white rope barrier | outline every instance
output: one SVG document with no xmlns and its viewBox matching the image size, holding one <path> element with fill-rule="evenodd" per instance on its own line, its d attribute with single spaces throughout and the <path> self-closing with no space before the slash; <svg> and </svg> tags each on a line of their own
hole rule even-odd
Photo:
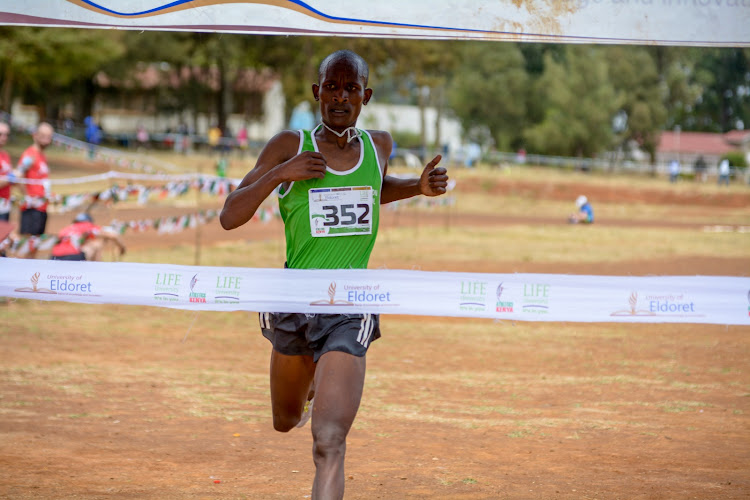
<svg viewBox="0 0 750 500">
<path fill-rule="evenodd" d="M 493 274 L 391 270 L 308 270 L 189 266 L 156 264 L 48 261 L 0 258 L 0 296 L 40 300 L 100 304 L 120 304 L 165 307 L 199 311 L 239 311 L 323 313 L 364 313 L 491 318 L 499 320 L 530 321 L 654 323 L 691 323 L 750 325 L 750 277 L 705 276 L 622 277 L 540 274 Z"/>
<path fill-rule="evenodd" d="M 149 181 L 169 181 L 174 182 L 196 180 L 198 179 L 231 182 L 235 187 L 239 185 L 242 179 L 231 179 L 210 175 L 194 173 L 172 174 L 143 174 L 122 172 L 111 170 L 103 173 L 85 176 L 51 179 L 29 179 L 18 177 L 9 178 L 6 176 L 0 176 L 0 180 L 10 180 L 15 184 L 34 184 L 39 185 L 47 183 L 51 185 L 65 185 L 82 184 L 119 179 L 126 180 Z"/>
</svg>

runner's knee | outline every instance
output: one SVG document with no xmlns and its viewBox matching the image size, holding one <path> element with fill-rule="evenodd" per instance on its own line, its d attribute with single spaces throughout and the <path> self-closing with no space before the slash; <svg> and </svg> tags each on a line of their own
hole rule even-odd
<svg viewBox="0 0 750 500">
<path fill-rule="evenodd" d="M 282 412 L 273 411 L 273 426 L 276 431 L 281 432 L 288 432 L 295 427 L 300 420 L 300 414 L 280 413 Z"/>
<path fill-rule="evenodd" d="M 338 457 L 343 457 L 346 447 L 346 441 L 347 431 L 334 425 L 330 425 L 317 428 L 313 428 L 313 450 L 314 460 L 321 460 L 330 459 Z"/>
</svg>

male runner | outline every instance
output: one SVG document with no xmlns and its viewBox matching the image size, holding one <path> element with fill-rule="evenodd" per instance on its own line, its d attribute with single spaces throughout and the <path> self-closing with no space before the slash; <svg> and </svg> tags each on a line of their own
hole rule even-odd
<svg viewBox="0 0 750 500">
<path fill-rule="evenodd" d="M 278 187 L 280 211 L 285 225 L 288 267 L 306 269 L 366 268 L 378 229 L 379 205 L 418 195 L 437 196 L 445 193 L 448 179 L 446 169 L 436 167 L 442 157 L 436 156 L 424 169 L 419 179 L 398 179 L 385 175 L 393 143 L 390 133 L 382 131 L 368 131 L 354 128 L 361 109 L 372 98 L 372 89 L 367 88 L 369 72 L 367 63 L 352 51 L 338 51 L 325 58 L 320 65 L 318 82 L 312 85 L 313 98 L 320 103 L 321 123 L 311 131 L 283 131 L 272 138 L 262 151 L 254 169 L 247 174 L 237 189 L 227 197 L 220 219 L 224 229 L 233 229 L 249 221 L 262 202 Z M 305 407 L 312 408 L 313 459 L 316 469 L 312 499 L 343 499 L 346 439 L 360 404 L 365 375 L 365 356 L 370 342 L 380 336 L 378 315 L 369 314 L 277 314 L 261 313 L 261 329 L 273 346 L 270 369 L 271 398 L 274 428 L 286 433 L 300 423 Z M 327 199 L 324 191 L 314 190 L 329 187 L 342 188 L 340 200 Z"/>
<path fill-rule="evenodd" d="M 49 171 L 44 151 L 51 143 L 54 130 L 49 123 L 41 122 L 32 136 L 33 144 L 26 149 L 19 160 L 17 168 L 17 177 L 22 177 L 29 180 L 42 181 L 42 183 L 25 184 L 26 194 L 21 207 L 20 233 L 28 235 L 40 235 L 44 233 L 46 228 L 49 190 L 49 184 L 45 182 L 49 176 Z"/>
</svg>

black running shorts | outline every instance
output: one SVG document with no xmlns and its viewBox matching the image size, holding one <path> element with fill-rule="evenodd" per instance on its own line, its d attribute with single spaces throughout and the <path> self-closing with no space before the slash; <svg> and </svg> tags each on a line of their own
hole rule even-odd
<svg viewBox="0 0 750 500">
<path fill-rule="evenodd" d="M 331 351 L 340 351 L 360 357 L 365 355 L 371 342 L 380 337 L 379 315 L 367 313 L 363 314 L 316 314 L 294 313 L 260 313 L 260 324 L 263 335 L 270 341 L 277 352 L 286 355 L 311 355 L 316 363 L 322 354 Z"/>
<path fill-rule="evenodd" d="M 47 220 L 47 213 L 36 209 L 28 209 L 21 212 L 20 234 L 27 235 L 34 235 L 36 236 L 44 234 Z"/>
</svg>

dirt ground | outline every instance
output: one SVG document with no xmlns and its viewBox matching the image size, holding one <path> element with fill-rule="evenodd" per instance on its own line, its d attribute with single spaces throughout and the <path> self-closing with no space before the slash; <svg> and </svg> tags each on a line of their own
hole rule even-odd
<svg viewBox="0 0 750 500">
<path fill-rule="evenodd" d="M 362 406 L 348 441 L 346 499 L 737 499 L 750 497 L 750 328 L 704 325 L 527 324 L 478 320 L 384 316 L 382 337 L 368 353 L 368 374 Z M 89 499 L 309 499 L 313 471 L 309 426 L 283 435 L 272 430 L 268 400 L 268 344 L 258 333 L 255 314 L 227 313 L 222 328 L 214 328 L 212 315 L 162 309 L 13 301 L 0 307 L 0 497 L 14 499 L 84 498 Z M 631 275 L 660 274 L 750 275 L 749 258 L 691 257 L 594 264 L 521 262 L 498 264 L 489 270 L 483 263 L 466 264 L 466 271 Z M 696 196 L 676 201 L 673 193 L 620 189 L 595 194 L 615 200 L 646 200 L 650 203 L 750 206 L 748 192 L 725 197 Z M 572 188 L 520 183 L 494 187 L 499 195 L 510 190 L 532 196 L 571 200 L 578 194 Z M 193 231 L 155 239 L 146 233 L 127 235 L 130 249 L 193 242 Z M 149 207 L 126 209 L 116 215 L 122 220 L 191 212 L 191 208 Z M 206 245 L 245 237 L 237 232 L 225 232 L 215 223 L 201 229 Z M 479 224 L 562 223 L 531 216 L 510 220 L 490 216 Z M 279 238 L 279 223 L 264 225 L 258 237 Z M 60 228 L 70 214 L 51 216 L 50 228 Z M 385 212 L 381 227 L 387 227 L 394 216 Z M 399 215 L 398 224 L 409 224 L 411 215 Z M 625 221 L 601 221 L 605 224 L 645 224 Z M 86 328 L 79 328 L 77 318 L 86 318 Z"/>
</svg>

